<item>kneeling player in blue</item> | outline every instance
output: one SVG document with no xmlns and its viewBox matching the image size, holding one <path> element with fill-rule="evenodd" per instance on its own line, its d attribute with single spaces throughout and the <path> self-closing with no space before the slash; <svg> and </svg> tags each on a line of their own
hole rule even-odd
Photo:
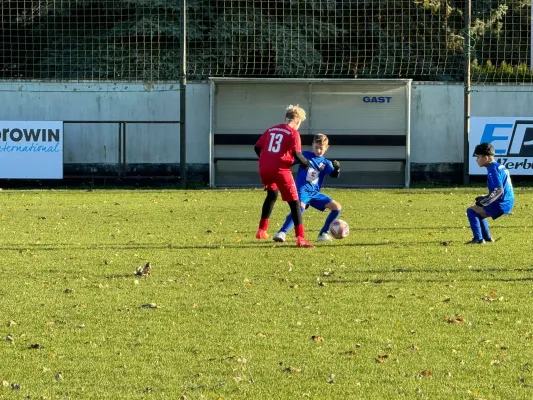
<svg viewBox="0 0 533 400">
<path fill-rule="evenodd" d="M 323 211 L 328 208 L 330 212 L 318 236 L 318 241 L 331 241 L 332 239 L 328 232 L 331 223 L 338 218 L 341 211 L 341 205 L 330 197 L 320 192 L 324 180 L 327 175 L 335 178 L 340 175 L 340 162 L 336 161 L 332 162 L 324 157 L 329 145 L 328 137 L 324 134 L 318 133 L 313 140 L 313 152 L 307 151 L 302 152 L 303 156 L 309 161 L 309 165 L 307 169 L 299 167 L 296 179 L 296 185 L 301 206 L 303 211 L 310 206 L 318 210 Z M 273 240 L 277 242 L 285 242 L 287 231 L 291 229 L 293 225 L 293 220 L 289 213 L 282 227 L 274 237 Z"/>
<path fill-rule="evenodd" d="M 491 235 L 487 219 L 489 217 L 496 219 L 505 214 L 509 214 L 513 208 L 514 202 L 514 192 L 509 172 L 505 167 L 494 160 L 495 153 L 494 148 L 490 143 L 482 143 L 476 146 L 474 153 L 478 166 L 487 168 L 488 195 L 475 198 L 475 204 L 469 207 L 466 212 L 474 238 L 466 244 L 482 244 L 495 241 Z"/>
</svg>

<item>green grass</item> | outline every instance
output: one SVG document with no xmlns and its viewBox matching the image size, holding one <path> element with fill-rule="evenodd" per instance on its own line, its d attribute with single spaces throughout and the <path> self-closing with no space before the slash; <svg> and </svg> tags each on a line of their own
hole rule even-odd
<svg viewBox="0 0 533 400">
<path fill-rule="evenodd" d="M 180 191 L 176 190 L 0 191 L 0 399 L 283 399 L 533 399 L 533 309 L 531 211 L 533 207 L 533 189 L 517 188 L 517 203 L 513 215 L 490 222 L 497 243 L 480 246 L 464 246 L 471 237 L 464 210 L 485 188 L 398 190 L 325 190 L 343 205 L 342 217 L 351 225 L 350 237 L 308 249 L 296 249 L 292 232 L 287 243 L 259 242 L 254 239 L 264 192 L 257 190 Z M 314 242 L 326 215 L 310 209 L 304 216 L 308 238 Z M 271 235 L 281 223 L 289 207 L 279 201 L 272 217 Z M 154 272 L 148 279 L 134 276 L 135 269 L 150 260 Z M 152 302 L 161 308 L 141 307 Z"/>
</svg>

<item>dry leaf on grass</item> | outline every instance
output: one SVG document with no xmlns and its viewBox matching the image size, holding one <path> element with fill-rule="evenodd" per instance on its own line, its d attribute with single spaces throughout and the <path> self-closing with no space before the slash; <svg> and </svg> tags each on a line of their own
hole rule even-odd
<svg viewBox="0 0 533 400">
<path fill-rule="evenodd" d="M 358 355 L 356 354 L 358 354 L 356 350 L 347 350 L 349 351 L 345 351 L 340 354 L 350 356 L 354 357 Z"/>
<path fill-rule="evenodd" d="M 135 272 L 134 275 L 138 276 L 142 276 L 146 277 L 151 275 L 152 271 L 152 268 L 150 262 L 147 262 L 144 267 L 138 267 Z"/>
<path fill-rule="evenodd" d="M 377 362 L 375 363 L 381 363 L 386 362 L 384 361 L 390 357 L 386 354 L 379 354 L 375 361 Z"/>
<path fill-rule="evenodd" d="M 321 342 L 325 339 L 321 336 L 318 336 L 314 335 L 310 338 L 314 341 L 313 342 L 319 343 L 317 342 Z"/>
<path fill-rule="evenodd" d="M 290 366 L 284 369 L 285 372 L 294 373 L 300 373 L 301 371 L 301 369 L 293 366 Z"/>
<path fill-rule="evenodd" d="M 144 304 L 139 307 L 143 308 L 158 309 L 162 307 L 160 306 L 155 303 L 146 303 L 148 304 Z"/>
<path fill-rule="evenodd" d="M 465 320 L 464 319 L 461 315 L 455 315 L 457 316 L 449 317 L 445 317 L 445 321 L 448 323 L 453 324 L 464 324 Z"/>
</svg>

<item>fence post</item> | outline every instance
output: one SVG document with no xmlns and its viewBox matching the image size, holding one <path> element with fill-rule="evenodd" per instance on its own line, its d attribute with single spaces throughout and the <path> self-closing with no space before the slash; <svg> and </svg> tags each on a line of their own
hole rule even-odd
<svg viewBox="0 0 533 400">
<path fill-rule="evenodd" d="M 180 83 L 180 166 L 181 186 L 185 189 L 187 185 L 187 174 L 186 151 L 186 78 L 187 69 L 186 66 L 186 37 L 187 33 L 186 26 L 187 21 L 186 0 L 183 0 L 182 23 L 183 24 L 182 31 L 182 71 Z"/>
</svg>

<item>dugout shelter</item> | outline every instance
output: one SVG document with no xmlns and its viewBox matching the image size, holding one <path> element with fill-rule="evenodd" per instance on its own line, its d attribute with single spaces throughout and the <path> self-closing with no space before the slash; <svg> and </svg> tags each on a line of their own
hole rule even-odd
<svg viewBox="0 0 533 400">
<path fill-rule="evenodd" d="M 330 148 L 326 155 L 328 159 L 341 161 L 341 176 L 337 179 L 326 179 L 325 186 L 334 187 L 410 187 L 410 113 L 411 79 L 376 80 L 372 79 L 318 79 L 248 78 L 210 78 L 210 157 L 209 170 L 211 187 L 249 187 L 261 185 L 258 174 L 257 157 L 252 147 L 260 136 L 268 127 L 284 122 L 285 106 L 298 104 L 306 110 L 307 118 L 299 129 L 302 141 L 302 150 L 310 150 L 313 136 L 321 131 L 329 137 Z"/>
</svg>

